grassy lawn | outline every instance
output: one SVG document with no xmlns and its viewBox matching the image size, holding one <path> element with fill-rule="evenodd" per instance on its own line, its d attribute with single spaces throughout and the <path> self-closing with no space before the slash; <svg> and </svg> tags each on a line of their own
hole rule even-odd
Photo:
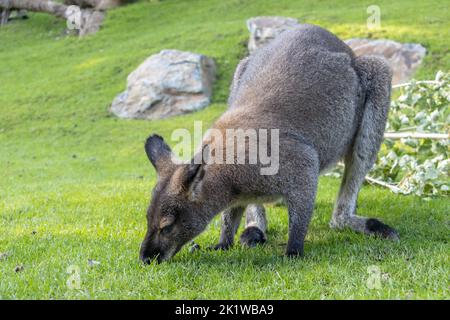
<svg viewBox="0 0 450 320">
<path fill-rule="evenodd" d="M 284 15 L 326 27 L 343 38 L 358 37 L 389 38 L 403 42 L 419 42 L 427 48 L 428 54 L 416 77 L 431 78 L 438 69 L 449 70 L 450 60 L 448 45 L 450 38 L 449 1 L 380 1 L 382 29 L 374 32 L 366 29 L 366 8 L 372 1 L 280 1 L 212 0 L 206 1 L 169 0 L 157 3 L 144 1 L 111 11 L 102 30 L 95 35 L 82 39 L 63 36 L 64 22 L 43 14 L 32 14 L 29 20 L 13 22 L 0 30 L 0 251 L 8 255 L 0 257 L 0 299 L 44 298 L 119 299 L 244 298 L 256 299 L 387 298 L 392 299 L 449 298 L 449 216 L 450 200 L 444 198 L 425 201 L 413 196 L 400 196 L 372 186 L 364 186 L 358 204 L 361 215 L 378 217 L 398 230 L 403 241 L 395 243 L 365 237 L 349 231 L 330 231 L 328 224 L 340 181 L 330 178 L 321 178 L 314 217 L 308 234 L 304 258 L 292 261 L 282 256 L 287 239 L 287 213 L 284 207 L 268 206 L 269 229 L 267 246 L 244 250 L 238 245 L 228 252 L 201 251 L 191 254 L 186 247 L 171 262 L 143 267 L 138 261 L 138 250 L 146 229 L 145 211 L 156 176 L 144 153 L 143 142 L 150 133 L 157 132 L 169 139 L 173 129 L 183 127 L 193 129 L 193 120 L 203 120 L 207 126 L 224 111 L 231 77 L 238 60 L 246 54 L 246 18 L 259 15 Z M 158 121 L 119 120 L 106 111 L 113 98 L 124 89 L 126 76 L 148 56 L 165 48 L 194 51 L 214 57 L 218 65 L 218 79 L 215 85 L 213 105 L 200 112 L 181 117 Z M 219 235 L 219 218 L 196 240 L 203 249 L 216 242 Z M 372 288 L 366 284 L 372 267 L 381 272 L 380 286 Z M 72 279 L 71 267 L 80 271 L 79 289 L 70 289 L 66 283 Z M 22 272 L 15 272 L 15 266 L 23 265 Z M 88 264 L 89 258 L 101 263 L 93 265 Z"/>
</svg>

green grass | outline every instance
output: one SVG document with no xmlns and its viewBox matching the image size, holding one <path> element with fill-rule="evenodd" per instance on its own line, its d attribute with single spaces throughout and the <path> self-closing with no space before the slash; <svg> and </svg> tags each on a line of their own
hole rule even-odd
<svg viewBox="0 0 450 320">
<path fill-rule="evenodd" d="M 143 298 L 147 299 L 194 298 L 308 299 L 333 298 L 413 298 L 449 299 L 449 199 L 422 200 L 412 196 L 399 196 L 378 188 L 364 186 L 359 201 L 359 212 L 363 215 L 378 217 L 398 229 L 403 240 L 398 244 L 365 237 L 349 231 L 337 232 L 329 230 L 327 225 L 340 181 L 329 178 L 321 178 L 314 217 L 307 238 L 305 259 L 289 260 L 282 256 L 287 238 L 287 215 L 285 207 L 269 207 L 268 245 L 251 250 L 243 249 L 238 245 L 228 252 L 213 252 L 202 250 L 191 255 L 185 247 L 171 262 L 144 267 L 138 261 L 138 249 L 146 229 L 145 212 L 156 176 L 143 151 L 143 142 L 150 133 L 157 132 L 169 139 L 172 129 L 183 127 L 193 129 L 193 120 L 202 120 L 208 125 L 224 111 L 231 76 L 238 60 L 246 54 L 245 43 L 248 35 L 244 19 L 259 15 L 285 15 L 327 27 L 343 38 L 356 37 L 389 38 L 403 42 L 418 42 L 427 47 L 428 55 L 417 74 L 417 78 L 431 78 L 438 69 L 449 70 L 449 1 L 380 1 L 382 30 L 370 32 L 365 28 L 367 1 L 356 4 L 352 1 L 207 1 L 168 1 L 154 3 L 144 1 L 109 12 L 105 25 L 98 34 L 82 39 L 63 36 L 64 22 L 43 14 L 32 14 L 30 20 L 13 22 L 0 30 L 0 252 L 8 253 L 8 257 L 0 260 L 0 297 L 4 299 L 81 298 Z M 202 53 L 215 58 L 219 68 L 212 106 L 195 114 L 159 121 L 118 120 L 106 111 L 113 98 L 124 89 L 126 76 L 147 57 L 164 48 L 172 48 Z M 217 218 L 196 241 L 204 248 L 216 242 L 219 235 L 219 222 Z M 383 275 L 380 289 L 370 289 L 366 284 L 369 266 L 377 266 Z M 77 290 L 69 289 L 67 267 L 77 265 L 81 273 L 81 287 Z M 99 261 L 100 265 L 89 267 L 88 259 Z M 24 265 L 23 272 L 14 272 L 16 265 Z"/>
</svg>

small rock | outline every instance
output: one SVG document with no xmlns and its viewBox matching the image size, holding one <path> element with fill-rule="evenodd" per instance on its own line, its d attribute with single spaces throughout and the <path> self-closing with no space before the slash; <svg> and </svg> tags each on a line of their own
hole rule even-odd
<svg viewBox="0 0 450 320">
<path fill-rule="evenodd" d="M 287 30 L 293 29 L 299 25 L 298 20 L 293 18 L 285 17 L 273 16 L 271 17 L 257 17 L 251 18 L 247 20 L 247 27 L 250 33 L 250 38 L 248 44 L 248 49 L 250 54 L 262 47 L 266 45 L 272 40 L 276 37 L 283 32 Z"/>
<path fill-rule="evenodd" d="M 192 241 L 190 245 L 191 245 L 190 249 L 189 250 L 190 253 L 194 253 L 196 251 L 200 250 L 200 245 L 199 245 L 193 241 Z"/>
<path fill-rule="evenodd" d="M 22 272 L 24 270 L 24 266 L 22 265 L 18 265 L 14 268 L 14 272 L 19 273 L 17 272 Z"/>
<path fill-rule="evenodd" d="M 77 6 L 68 6 L 66 10 L 65 15 L 67 18 L 68 26 L 71 26 L 66 30 L 66 34 L 71 34 L 75 35 L 77 34 L 81 37 L 91 34 L 96 33 L 100 28 L 104 20 L 105 16 L 105 11 L 88 8 L 81 8 L 81 9 Z"/>
<path fill-rule="evenodd" d="M 100 262 L 92 259 L 88 259 L 88 264 L 91 268 L 92 267 L 102 264 Z"/>
<path fill-rule="evenodd" d="M 82 10 L 81 17 L 81 27 L 79 31 L 79 36 L 82 37 L 87 35 L 96 33 L 100 28 L 102 24 L 105 17 L 105 12 L 97 10 L 92 10 L 84 9 L 86 10 Z"/>
<path fill-rule="evenodd" d="M 7 253 L 0 253 L 0 261 L 6 260 L 9 256 L 9 254 Z"/>
<path fill-rule="evenodd" d="M 10 19 L 28 19 L 28 14 L 26 10 L 13 10 L 10 15 L 9 18 Z"/>
</svg>

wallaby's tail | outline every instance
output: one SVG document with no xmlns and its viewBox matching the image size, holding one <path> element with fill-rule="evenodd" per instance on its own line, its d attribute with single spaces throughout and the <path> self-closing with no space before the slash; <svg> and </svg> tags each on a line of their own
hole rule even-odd
<svg viewBox="0 0 450 320">
<path fill-rule="evenodd" d="M 354 145 L 353 152 L 357 152 L 357 155 L 371 160 L 371 166 L 375 160 L 382 141 L 385 129 L 390 103 L 392 72 L 388 64 L 384 59 L 372 56 L 361 56 L 356 59 L 356 70 L 365 91 L 365 100 L 363 114 L 359 129 L 356 138 Z"/>
</svg>

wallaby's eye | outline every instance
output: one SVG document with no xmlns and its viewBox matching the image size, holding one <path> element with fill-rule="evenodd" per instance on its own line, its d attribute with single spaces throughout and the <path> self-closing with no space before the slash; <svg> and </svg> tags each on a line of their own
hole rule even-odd
<svg viewBox="0 0 450 320">
<path fill-rule="evenodd" d="M 172 224 L 165 227 L 160 230 L 160 234 L 162 235 L 166 235 L 170 233 L 173 228 L 174 224 L 172 222 Z"/>
</svg>

